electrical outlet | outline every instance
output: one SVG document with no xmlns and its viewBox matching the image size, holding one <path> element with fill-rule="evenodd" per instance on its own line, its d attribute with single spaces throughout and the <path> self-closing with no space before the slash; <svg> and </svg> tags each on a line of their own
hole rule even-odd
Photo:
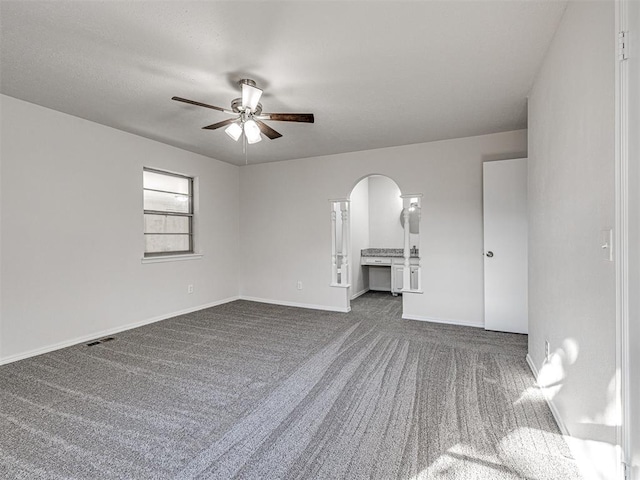
<svg viewBox="0 0 640 480">
<path fill-rule="evenodd" d="M 550 355 L 550 345 L 549 341 L 545 340 L 545 361 L 549 361 Z"/>
<path fill-rule="evenodd" d="M 187 289 L 187 293 L 189 294 L 193 294 L 194 292 L 194 286 L 195 285 L 191 284 L 189 285 L 188 285 Z"/>
<path fill-rule="evenodd" d="M 297 288 L 298 290 L 302 290 L 303 288 L 302 281 L 298 281 L 297 284 Z"/>
</svg>

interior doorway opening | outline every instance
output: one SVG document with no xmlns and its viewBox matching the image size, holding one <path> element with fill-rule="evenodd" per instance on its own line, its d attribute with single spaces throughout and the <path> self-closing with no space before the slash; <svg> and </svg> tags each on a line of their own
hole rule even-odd
<svg viewBox="0 0 640 480">
<path fill-rule="evenodd" d="M 421 194 L 403 194 L 395 180 L 383 175 L 372 174 L 358 180 L 347 198 L 331 200 L 332 274 L 332 286 L 347 288 L 347 296 L 350 309 L 350 301 L 370 291 L 388 292 L 390 296 L 421 292 L 421 274 L 419 248 L 420 242 Z"/>
</svg>

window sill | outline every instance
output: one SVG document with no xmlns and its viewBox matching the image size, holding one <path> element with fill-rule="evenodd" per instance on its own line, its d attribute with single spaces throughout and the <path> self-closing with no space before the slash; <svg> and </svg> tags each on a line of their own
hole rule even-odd
<svg viewBox="0 0 640 480">
<path fill-rule="evenodd" d="M 143 264 L 156 263 L 173 262 L 177 261 L 196 260 L 203 258 L 203 254 L 199 253 L 195 253 L 193 254 L 165 255 L 161 256 L 144 257 L 140 260 Z"/>
</svg>

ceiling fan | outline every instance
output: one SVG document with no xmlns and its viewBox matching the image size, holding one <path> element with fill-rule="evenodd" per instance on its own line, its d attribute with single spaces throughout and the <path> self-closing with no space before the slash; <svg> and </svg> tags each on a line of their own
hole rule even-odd
<svg viewBox="0 0 640 480">
<path fill-rule="evenodd" d="M 261 133 L 270 139 L 280 138 L 282 135 L 262 121 L 265 120 L 314 123 L 314 115 L 309 113 L 262 113 L 262 106 L 259 102 L 262 95 L 262 89 L 256 87 L 256 82 L 250 79 L 242 79 L 238 82 L 241 88 L 242 96 L 233 100 L 231 104 L 231 110 L 179 97 L 173 96 L 172 100 L 212 109 L 233 115 L 235 117 L 203 127 L 203 129 L 214 130 L 226 126 L 225 132 L 236 142 L 244 134 L 248 144 L 253 144 L 261 141 Z"/>
</svg>

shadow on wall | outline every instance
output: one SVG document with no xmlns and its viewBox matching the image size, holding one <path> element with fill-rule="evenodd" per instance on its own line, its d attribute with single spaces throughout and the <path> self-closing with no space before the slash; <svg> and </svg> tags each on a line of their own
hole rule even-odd
<svg viewBox="0 0 640 480">
<path fill-rule="evenodd" d="M 574 457 L 582 469 L 581 473 L 585 479 L 607 480 L 613 478 L 618 467 L 616 460 L 616 446 L 607 442 L 581 439 L 567 436 L 566 440 Z M 553 400 L 563 388 L 565 380 L 572 366 L 578 361 L 579 353 L 579 344 L 574 338 L 567 338 L 562 342 L 561 346 L 549 355 L 539 372 L 537 386 L 549 401 Z M 621 424 L 616 386 L 619 380 L 619 370 L 611 379 L 608 385 L 606 395 L 606 405 L 603 410 L 590 416 L 583 416 L 578 423 L 588 425 L 602 437 L 616 438 L 617 430 Z"/>
</svg>

